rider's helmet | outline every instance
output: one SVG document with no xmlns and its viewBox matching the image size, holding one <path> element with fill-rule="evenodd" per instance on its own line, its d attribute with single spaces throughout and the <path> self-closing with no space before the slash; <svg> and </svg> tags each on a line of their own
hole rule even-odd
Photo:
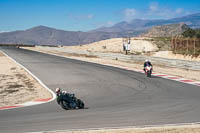
<svg viewBox="0 0 200 133">
<path fill-rule="evenodd" d="M 59 93 L 60 92 L 60 88 L 56 88 L 56 93 Z"/>
<path fill-rule="evenodd" d="M 146 59 L 145 62 L 148 62 L 150 60 Z"/>
</svg>

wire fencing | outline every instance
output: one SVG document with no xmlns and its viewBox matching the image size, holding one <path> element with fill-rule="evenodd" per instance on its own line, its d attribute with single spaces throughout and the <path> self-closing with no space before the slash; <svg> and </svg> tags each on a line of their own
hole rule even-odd
<svg viewBox="0 0 200 133">
<path fill-rule="evenodd" d="M 200 39 L 196 38 L 188 38 L 178 37 L 174 37 L 171 39 L 172 49 L 173 53 L 178 54 L 190 55 L 195 56 L 199 56 L 200 54 Z"/>
</svg>

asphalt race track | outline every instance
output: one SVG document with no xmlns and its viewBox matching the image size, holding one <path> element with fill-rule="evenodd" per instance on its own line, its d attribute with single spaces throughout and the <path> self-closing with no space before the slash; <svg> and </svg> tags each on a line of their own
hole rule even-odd
<svg viewBox="0 0 200 133">
<path fill-rule="evenodd" d="M 157 77 L 147 78 L 143 74 L 118 68 L 91 63 L 84 62 L 31 51 L 27 50 L 13 48 L 1 47 L 0 49 L 18 62 L 23 65 L 41 80 L 47 86 L 54 91 L 56 87 L 60 87 L 69 92 L 75 93 L 77 97 L 81 98 L 85 103 L 88 108 L 80 110 L 64 110 L 57 104 L 55 100 L 49 103 L 27 107 L 0 111 L 0 133 L 14 133 L 43 131 L 54 130 L 74 129 L 95 128 L 127 126 L 155 125 L 162 124 L 172 124 L 181 123 L 200 122 L 200 87 L 161 78 Z"/>
</svg>

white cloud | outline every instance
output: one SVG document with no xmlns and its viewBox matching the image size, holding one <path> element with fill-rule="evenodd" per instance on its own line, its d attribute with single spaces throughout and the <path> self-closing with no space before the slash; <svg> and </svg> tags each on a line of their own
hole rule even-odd
<svg viewBox="0 0 200 133">
<path fill-rule="evenodd" d="M 115 24 L 111 21 L 108 21 L 107 24 L 107 26 L 113 26 Z"/>
<path fill-rule="evenodd" d="M 182 17 L 180 16 L 188 15 L 188 11 L 187 11 L 183 8 L 180 7 L 178 8 L 173 9 L 173 8 L 167 6 L 161 5 L 157 2 L 151 2 L 147 8 L 142 10 L 137 10 L 134 8 L 127 8 L 120 11 L 120 14 L 118 12 L 115 14 L 119 15 L 124 20 L 128 22 L 129 22 L 134 19 L 169 19 L 177 17 Z"/>
<path fill-rule="evenodd" d="M 175 12 L 177 13 L 175 14 L 180 14 L 184 12 L 184 9 L 182 8 L 177 8 Z"/>
<path fill-rule="evenodd" d="M 89 14 L 88 13 L 87 18 L 90 19 L 94 18 L 94 15 L 93 14 Z"/>
<path fill-rule="evenodd" d="M 160 16 L 160 17 L 168 19 L 176 17 L 178 17 L 182 16 L 187 15 L 187 14 L 186 10 L 185 12 L 183 8 L 179 8 L 172 10 L 174 9 L 164 8 L 158 13 L 154 15 L 156 15 Z"/>
<path fill-rule="evenodd" d="M 175 13 L 172 11 L 166 8 L 163 8 L 162 11 L 161 11 L 156 14 L 154 14 L 165 19 L 167 19 L 171 18 L 175 16 Z"/>
<path fill-rule="evenodd" d="M 146 13 L 144 11 L 143 14 L 148 14 L 147 15 L 147 17 L 150 18 L 155 19 L 153 18 L 168 19 L 180 16 L 186 15 L 186 13 L 183 8 L 178 8 L 174 9 L 168 8 L 170 7 L 159 6 L 159 3 L 155 2 L 153 2 L 149 4 L 149 11 L 148 9 Z"/>
<path fill-rule="evenodd" d="M 137 10 L 128 8 L 124 10 L 125 16 L 128 17 L 132 17 L 136 15 L 136 11 Z"/>
<path fill-rule="evenodd" d="M 10 31 L 0 31 L 0 33 L 3 33 L 8 32 Z"/>
<path fill-rule="evenodd" d="M 86 20 L 90 20 L 94 18 L 96 16 L 93 14 L 68 14 L 68 17 L 74 20 L 79 21 Z"/>
<path fill-rule="evenodd" d="M 158 2 L 153 2 L 149 4 L 149 10 L 147 10 L 147 14 L 146 12 L 148 18 L 152 18 L 151 17 L 154 19 L 155 18 L 162 18 L 167 19 L 173 16 L 174 15 L 173 11 L 172 11 L 169 9 L 165 7 L 160 7 Z"/>
<path fill-rule="evenodd" d="M 150 3 L 149 7 L 150 11 L 153 11 L 154 12 L 158 10 L 159 8 L 159 4 L 157 2 L 154 2 Z"/>
<path fill-rule="evenodd" d="M 112 21 L 106 21 L 108 22 L 99 23 L 95 26 L 97 27 L 109 27 L 114 25 L 115 23 Z"/>
<path fill-rule="evenodd" d="M 130 21 L 134 18 L 136 17 L 137 13 L 136 9 L 132 8 L 126 8 L 123 12 L 124 16 L 126 21 Z"/>
</svg>

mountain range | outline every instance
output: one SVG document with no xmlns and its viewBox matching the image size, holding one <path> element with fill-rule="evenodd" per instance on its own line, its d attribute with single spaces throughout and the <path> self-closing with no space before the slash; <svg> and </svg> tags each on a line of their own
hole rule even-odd
<svg viewBox="0 0 200 133">
<path fill-rule="evenodd" d="M 197 14 L 193 14 L 177 18 L 169 19 L 163 20 L 165 19 L 155 20 L 149 20 L 135 19 L 129 22 L 125 22 L 125 21 L 118 23 L 110 27 L 103 27 L 86 32 L 76 31 L 66 31 L 52 28 L 44 26 L 39 26 L 29 29 L 21 31 L 8 32 L 0 33 L 0 44 L 23 44 L 44 45 L 75 45 L 86 44 L 98 41 L 112 38 L 125 37 L 131 37 L 141 35 L 143 34 L 155 26 L 165 25 L 172 24 L 183 23 L 187 24 L 190 28 L 200 28 L 200 13 L 195 13 Z"/>
<path fill-rule="evenodd" d="M 170 19 L 164 20 L 166 19 L 150 20 L 135 19 L 129 22 L 124 21 L 116 24 L 114 26 L 110 27 L 103 27 L 90 31 L 91 32 L 118 32 L 135 31 L 143 31 L 148 29 L 154 26 L 157 26 L 170 24 L 183 23 L 187 24 L 190 28 L 200 28 L 200 13 L 195 13 L 197 14 L 193 14 L 177 18 Z"/>
<path fill-rule="evenodd" d="M 102 33 L 104 32 L 96 33 L 78 32 L 72 31 L 68 31 L 60 30 L 44 26 L 39 26 L 26 30 L 22 31 L 18 31 L 10 32 L 0 33 L 0 44 L 23 44 L 42 45 L 73 45 L 84 44 L 101 40 L 104 40 L 110 38 L 114 38 L 118 37 L 117 34 L 113 33 Z"/>
</svg>

